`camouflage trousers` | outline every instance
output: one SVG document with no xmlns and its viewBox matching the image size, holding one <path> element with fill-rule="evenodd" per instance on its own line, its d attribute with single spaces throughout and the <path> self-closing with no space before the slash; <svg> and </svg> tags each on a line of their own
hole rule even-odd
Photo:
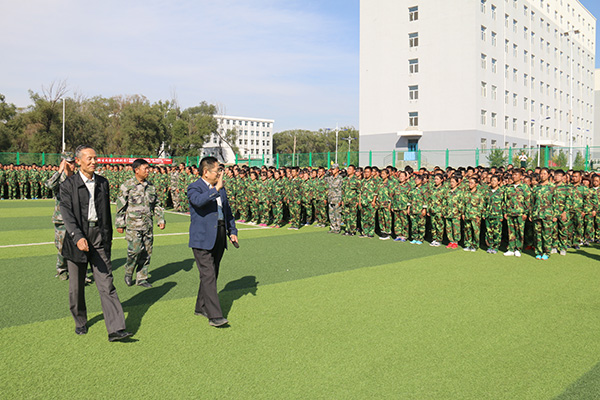
<svg viewBox="0 0 600 400">
<path fill-rule="evenodd" d="M 66 229 L 64 224 L 56 224 L 55 222 L 54 226 L 55 240 L 55 245 L 58 251 L 57 257 L 56 268 L 58 274 L 65 273 L 67 270 L 67 265 L 65 260 L 61 253 L 66 233 Z"/>
<path fill-rule="evenodd" d="M 284 215 L 283 210 L 283 204 L 282 200 L 276 200 L 272 203 L 273 223 L 274 225 L 281 226 L 283 223 L 283 219 Z"/>
<path fill-rule="evenodd" d="M 290 224 L 291 226 L 296 228 L 300 228 L 301 222 L 301 204 L 298 204 L 298 201 L 294 200 L 289 203 L 289 214 Z"/>
<path fill-rule="evenodd" d="M 378 215 L 379 227 L 382 234 L 392 234 L 392 214 L 390 210 L 386 207 L 380 207 L 378 210 Z"/>
<path fill-rule="evenodd" d="M 325 201 L 321 200 L 315 200 L 315 218 L 317 222 L 318 223 L 322 225 L 327 225 L 328 221 L 327 211 L 327 207 L 328 207 Z"/>
<path fill-rule="evenodd" d="M 409 238 L 409 216 L 404 212 L 407 210 L 394 210 L 394 232 L 396 236 L 405 238 Z"/>
<path fill-rule="evenodd" d="M 498 250 L 500 246 L 501 241 L 502 229 L 502 218 L 486 218 L 486 242 L 487 246 L 491 249 Z"/>
<path fill-rule="evenodd" d="M 523 246 L 525 221 L 523 221 L 522 216 L 508 216 L 507 222 L 508 230 L 508 251 L 522 250 Z"/>
<path fill-rule="evenodd" d="M 357 233 L 358 221 L 358 203 L 346 203 L 345 201 L 343 208 L 343 215 L 345 230 L 346 233 L 353 234 Z"/>
<path fill-rule="evenodd" d="M 585 241 L 592 243 L 595 239 L 596 232 L 595 221 L 595 217 L 590 214 L 586 214 L 585 219 L 585 230 L 584 237 Z"/>
<path fill-rule="evenodd" d="M 329 202 L 329 205 L 328 212 L 329 210 L 330 229 L 335 232 L 340 232 L 341 228 L 342 216 L 341 217 L 342 206 L 337 202 Z"/>
<path fill-rule="evenodd" d="M 549 255 L 552 247 L 552 240 L 553 222 L 551 216 L 550 218 L 534 220 L 533 222 L 534 226 L 535 238 L 535 251 L 536 255 L 542 255 L 544 254 Z"/>
<path fill-rule="evenodd" d="M 363 205 L 361 212 L 361 222 L 363 234 L 369 236 L 374 236 L 375 226 L 375 216 L 376 210 L 370 205 Z"/>
<path fill-rule="evenodd" d="M 442 215 L 438 214 L 430 215 L 432 240 L 440 243 L 443 241 L 444 231 L 444 220 Z"/>
<path fill-rule="evenodd" d="M 305 223 L 307 224 L 311 224 L 317 219 L 313 217 L 314 213 L 314 199 L 307 199 L 302 201 L 302 208 L 303 214 L 305 217 Z"/>
<path fill-rule="evenodd" d="M 8 186 L 7 198 L 10 199 L 16 199 L 17 197 L 17 193 L 18 185 L 15 183 L 9 183 Z"/>
<path fill-rule="evenodd" d="M 19 186 L 18 184 L 19 190 L 19 195 L 20 199 L 26 199 L 28 195 L 28 186 L 27 182 L 19 182 Z"/>
<path fill-rule="evenodd" d="M 583 242 L 584 235 L 585 229 L 585 216 L 582 216 L 580 212 L 574 212 L 576 213 L 571 213 L 570 220 L 571 221 L 570 225 L 569 234 L 570 244 L 573 246 L 578 245 Z"/>
<path fill-rule="evenodd" d="M 0 199 L 4 198 L 5 196 L 5 182 L 0 182 Z"/>
<path fill-rule="evenodd" d="M 179 195 L 176 190 L 176 188 L 170 188 L 171 198 L 173 205 L 174 210 L 179 210 L 180 208 L 180 202 Z"/>
<path fill-rule="evenodd" d="M 464 234 L 465 240 L 464 245 L 468 248 L 473 248 L 477 249 L 479 247 L 480 239 L 480 218 L 474 218 L 470 219 L 464 219 Z"/>
<path fill-rule="evenodd" d="M 445 218 L 446 232 L 449 241 L 453 243 L 458 243 L 461 239 L 461 224 L 459 218 Z"/>
<path fill-rule="evenodd" d="M 143 231 L 139 231 L 126 229 L 126 234 L 125 236 L 128 243 L 127 252 L 127 260 L 125 266 L 125 274 L 131 276 L 137 271 L 136 281 L 140 282 L 148 279 L 148 267 L 150 262 L 153 246 L 153 230 Z"/>
<path fill-rule="evenodd" d="M 553 224 L 553 234 L 552 247 L 557 248 L 558 251 L 564 250 L 566 251 L 569 245 L 569 238 L 568 234 L 570 227 L 570 223 L 569 216 L 567 213 L 567 220 L 563 222 L 559 215 L 557 222 Z"/>
<path fill-rule="evenodd" d="M 268 224 L 269 220 L 269 206 L 267 202 L 263 201 L 264 202 L 257 203 L 257 213 L 256 218 L 253 219 L 258 223 L 263 224 Z"/>
<path fill-rule="evenodd" d="M 32 199 L 37 199 L 41 197 L 41 191 L 40 186 L 38 182 L 31 182 L 29 183 L 30 187 L 30 195 Z"/>
<path fill-rule="evenodd" d="M 426 223 L 426 218 L 421 215 L 421 213 L 416 214 L 410 214 L 411 228 L 411 236 L 413 240 L 422 241 L 424 240 Z"/>
</svg>

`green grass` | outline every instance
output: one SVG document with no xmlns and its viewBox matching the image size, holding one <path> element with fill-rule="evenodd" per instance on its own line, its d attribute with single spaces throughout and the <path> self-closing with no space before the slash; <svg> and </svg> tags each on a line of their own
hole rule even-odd
<svg viewBox="0 0 600 400">
<path fill-rule="evenodd" d="M 205 318 L 192 315 L 199 278 L 185 235 L 156 236 L 151 269 L 152 290 L 125 286 L 122 277 L 127 243 L 116 233 L 112 253 L 115 283 L 126 314 L 128 329 L 136 333 L 128 343 L 108 343 L 96 287 L 87 287 L 90 332 L 84 336 L 74 335 L 74 324 L 68 309 L 68 284 L 54 279 L 55 249 L 52 244 L 23 247 L 0 247 L 0 349 L 0 390 L 2 398 L 176 398 L 324 398 L 355 399 L 376 398 L 409 399 L 587 399 L 600 398 L 600 295 L 598 290 L 600 249 L 595 247 L 540 263 L 527 254 L 519 259 L 405 244 L 328 235 L 325 229 L 309 227 L 297 231 L 262 229 L 240 224 L 240 249 L 230 249 L 225 255 L 219 280 L 220 299 L 232 327 L 221 329 L 210 328 Z M 52 201 L 1 201 L 0 206 L 0 245 L 52 242 Z M 186 233 L 189 221 L 187 216 L 168 214 L 166 231 L 155 230 L 156 234 Z"/>
</svg>

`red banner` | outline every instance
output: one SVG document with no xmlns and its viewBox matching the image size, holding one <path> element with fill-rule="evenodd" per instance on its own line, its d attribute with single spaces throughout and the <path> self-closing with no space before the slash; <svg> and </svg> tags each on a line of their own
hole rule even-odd
<svg viewBox="0 0 600 400">
<path fill-rule="evenodd" d="M 124 158 L 98 157 L 97 162 L 101 164 L 131 164 L 138 158 Z M 172 160 L 167 158 L 142 158 L 151 164 L 172 164 Z"/>
</svg>

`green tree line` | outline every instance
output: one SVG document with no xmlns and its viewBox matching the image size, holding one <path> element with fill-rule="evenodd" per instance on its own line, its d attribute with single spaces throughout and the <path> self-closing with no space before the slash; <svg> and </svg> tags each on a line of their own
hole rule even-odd
<svg viewBox="0 0 600 400">
<path fill-rule="evenodd" d="M 203 102 L 193 107 L 182 109 L 178 106 L 176 101 L 160 101 L 152 103 L 142 95 L 83 98 L 79 96 L 65 97 L 65 85 L 52 86 L 41 93 L 29 92 L 32 104 L 24 109 L 19 109 L 13 104 L 7 103 L 4 95 L 0 94 L 0 152 L 58 153 L 62 150 L 63 98 L 65 99 L 65 138 L 66 148 L 71 150 L 83 143 L 93 146 L 99 154 L 131 155 L 151 155 L 166 154 L 172 156 L 198 156 L 203 144 L 210 139 L 212 134 L 217 134 L 237 152 L 235 131 L 219 132 L 216 118 L 217 106 Z"/>
<path fill-rule="evenodd" d="M 336 148 L 336 133 L 335 129 L 320 129 L 317 131 L 303 130 L 297 129 L 295 130 L 287 130 L 273 134 L 273 149 L 274 153 L 320 153 L 335 152 Z M 349 150 L 352 152 L 357 152 L 359 148 L 359 131 L 351 127 L 343 127 L 338 130 L 338 152 L 345 152 Z"/>
</svg>

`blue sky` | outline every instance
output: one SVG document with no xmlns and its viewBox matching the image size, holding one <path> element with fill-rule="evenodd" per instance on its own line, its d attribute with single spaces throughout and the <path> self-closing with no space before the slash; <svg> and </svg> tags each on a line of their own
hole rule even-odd
<svg viewBox="0 0 600 400">
<path fill-rule="evenodd" d="M 275 119 L 275 131 L 295 128 L 312 129 L 349 125 L 358 127 L 359 31 L 359 0 L 224 0 L 220 1 L 192 0 L 163 1 L 155 0 L 105 0 L 94 2 L 71 0 L 0 0 L 0 23 L 4 34 L 0 36 L 0 48 L 2 53 L 0 91 L 10 102 L 22 107 L 30 104 L 28 90 L 39 91 L 54 81 L 67 80 L 70 95 L 78 94 L 85 97 L 142 94 L 152 102 L 176 97 L 183 108 L 205 101 L 216 104 L 228 115 Z M 581 0 L 582 4 L 596 16 L 600 16 L 600 0 Z"/>
</svg>

